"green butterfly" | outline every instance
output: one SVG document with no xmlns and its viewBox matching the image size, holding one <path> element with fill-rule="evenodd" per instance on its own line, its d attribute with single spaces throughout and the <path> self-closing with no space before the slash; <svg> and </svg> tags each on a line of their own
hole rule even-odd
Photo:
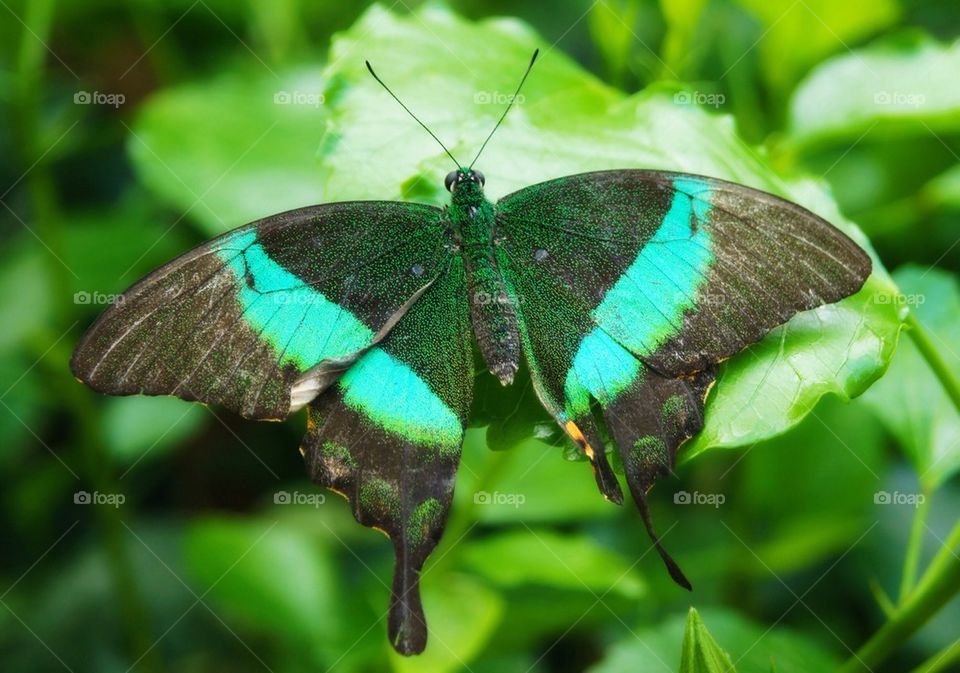
<svg viewBox="0 0 960 673">
<path fill-rule="evenodd" d="M 702 428 L 704 401 L 717 365 L 798 312 L 839 300 L 859 290 L 871 271 L 871 260 L 852 240 L 813 213 L 770 194 L 709 177 L 640 170 L 616 170 L 573 175 L 530 186 L 493 203 L 484 198 L 484 174 L 460 163 L 440 144 L 457 166 L 444 181 L 452 196 L 448 207 L 385 201 L 331 203 L 288 211 L 241 227 L 196 248 L 138 282 L 91 326 L 71 360 L 74 374 L 97 391 L 112 394 L 171 395 L 223 406 L 251 419 L 282 419 L 307 406 L 308 430 L 301 449 L 313 480 L 348 497 L 358 522 L 385 531 L 395 546 L 396 562 L 389 617 L 390 642 L 403 655 L 422 652 L 428 638 L 418 587 L 420 569 L 443 533 L 472 397 L 474 336 L 487 368 L 507 386 L 524 360 L 541 403 L 589 460 L 603 496 L 619 504 L 623 498 L 593 418 L 597 407 L 620 454 L 628 484 L 646 526 L 673 579 L 691 587 L 654 534 L 644 498 L 656 478 L 671 470 L 678 446 Z"/>
</svg>

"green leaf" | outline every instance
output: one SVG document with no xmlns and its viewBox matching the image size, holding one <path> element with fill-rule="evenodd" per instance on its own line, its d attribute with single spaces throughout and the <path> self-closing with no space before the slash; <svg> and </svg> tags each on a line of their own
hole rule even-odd
<svg viewBox="0 0 960 673">
<path fill-rule="evenodd" d="M 752 523 L 740 534 L 757 555 L 746 553 L 741 543 L 732 537 L 735 566 L 758 577 L 769 578 L 771 572 L 784 577 L 826 562 L 844 552 L 876 517 L 874 498 L 881 475 L 885 474 L 888 450 L 886 434 L 865 406 L 829 397 L 822 400 L 800 424 L 789 432 L 747 450 L 743 460 L 738 462 L 736 492 L 728 495 L 740 508 L 739 517 Z M 789 464 L 789 484 L 785 482 L 784 464 Z"/>
<path fill-rule="evenodd" d="M 188 244 L 182 232 L 174 226 L 175 220 L 167 213 L 161 212 L 154 200 L 140 190 L 131 190 L 108 210 L 98 209 L 75 211 L 63 222 L 63 261 L 73 273 L 68 274 L 75 296 L 62 298 L 62 303 L 73 303 L 76 308 L 93 315 L 103 310 L 110 296 L 121 293 L 143 275 L 182 252 Z"/>
<path fill-rule="evenodd" d="M 0 466 L 15 466 L 22 458 L 23 450 L 29 441 L 34 440 L 33 433 L 38 431 L 33 429 L 42 427 L 42 423 L 45 399 L 44 394 L 45 390 L 43 378 L 31 367 L 31 362 L 26 358 L 13 354 L 5 354 L 0 360 L 0 381 L 4 382 L 0 388 L 0 399 L 3 403 L 0 421 Z"/>
<path fill-rule="evenodd" d="M 369 59 L 392 89 L 405 99 L 461 162 L 468 163 L 496 122 L 535 48 L 548 49 L 527 25 L 513 19 L 495 19 L 472 23 L 441 7 L 427 6 L 411 15 L 397 15 L 375 4 L 348 30 L 335 37 L 325 78 L 334 84 L 332 116 L 323 150 L 323 170 L 328 194 L 338 194 L 337 198 L 398 198 L 401 185 L 415 176 L 433 187 L 433 203 L 445 205 L 450 195 L 443 189 L 443 178 L 451 168 L 450 161 L 426 134 L 416 132 L 416 124 L 371 79 L 358 53 Z M 552 50 L 540 58 L 508 120 L 485 151 L 483 165 L 501 168 L 487 187 L 488 196 L 496 197 L 528 184 L 532 165 L 543 175 L 544 165 L 562 146 L 561 139 L 543 135 L 558 127 L 568 131 L 576 121 L 565 116 L 574 112 L 585 123 L 584 115 L 601 115 L 622 96 L 593 77 L 560 52 Z M 447 44 L 457 44 L 458 54 L 468 58 L 445 59 L 439 66 L 433 48 L 444 49 Z M 376 171 L 370 171 L 370 157 L 376 157 Z M 355 179 L 363 166 L 364 181 Z M 568 173 L 555 164 L 554 170 Z"/>
<path fill-rule="evenodd" d="M 429 633 L 427 646 L 423 653 L 415 657 L 404 657 L 389 649 L 390 668 L 398 673 L 450 673 L 467 669 L 467 664 L 481 651 L 502 617 L 505 607 L 502 598 L 495 592 L 465 575 L 450 574 L 439 577 L 427 577 L 423 583 L 423 605 L 429 620 Z"/>
<path fill-rule="evenodd" d="M 884 132 L 911 135 L 927 135 L 932 131 L 955 131 L 960 129 L 960 90 L 955 84 L 956 73 L 960 70 L 960 40 L 945 45 L 921 34 L 911 34 L 855 52 L 838 56 L 818 66 L 799 86 L 790 103 L 789 131 L 794 140 L 807 143 L 816 140 L 830 139 L 845 141 L 854 140 L 869 131 L 871 136 Z"/>
<path fill-rule="evenodd" d="M 293 208 L 338 198 L 324 195 L 315 156 L 324 128 L 323 82 L 319 65 L 278 72 L 276 77 L 257 64 L 248 72 L 228 71 L 212 80 L 161 91 L 142 108 L 128 142 L 128 149 L 142 182 L 201 226 L 205 233 L 212 236 L 259 218 Z"/>
<path fill-rule="evenodd" d="M 771 673 L 771 666 L 778 673 L 804 673 L 835 670 L 841 661 L 832 653 L 826 651 L 813 639 L 778 625 L 772 627 L 753 623 L 731 611 L 714 608 L 702 608 L 703 622 L 710 624 L 710 633 L 723 647 L 735 663 L 737 673 Z M 652 628 L 640 629 L 611 647 L 601 662 L 589 669 L 589 673 L 620 673 L 624 671 L 711 670 L 707 669 L 682 669 L 680 644 L 689 625 L 689 619 L 677 614 Z"/>
<path fill-rule="evenodd" d="M 878 420 L 894 435 L 914 466 L 925 490 L 934 490 L 960 470 L 960 415 L 939 381 L 910 338 L 904 339 L 886 377 L 865 396 L 864 400 L 874 412 Z M 957 345 L 960 341 L 960 289 L 955 276 L 939 269 L 908 266 L 898 269 L 894 276 L 902 290 L 898 304 L 914 312 L 916 319 L 928 333 L 941 356 L 956 376 L 960 376 L 960 357 Z"/>
<path fill-rule="evenodd" d="M 0 332 L 0 352 L 6 356 L 25 344 L 28 338 L 50 323 L 55 303 L 46 267 L 47 261 L 43 257 L 45 251 L 37 246 L 32 239 L 24 235 L 17 239 L 13 239 L 6 244 L 4 254 L 0 259 L 0 295 L 5 299 L 0 305 L 0 323 L 5 326 Z M 10 381 L 16 380 L 17 374 Z"/>
<path fill-rule="evenodd" d="M 735 673 L 734 663 L 730 657 L 717 643 L 707 630 L 698 612 L 691 606 L 688 614 L 681 655 L 680 673 Z"/>
<path fill-rule="evenodd" d="M 800 314 L 722 366 L 707 406 L 704 430 L 683 447 L 683 460 L 688 460 L 711 448 L 745 446 L 779 434 L 799 422 L 811 411 L 822 396 L 831 393 L 845 399 L 851 399 L 861 394 L 882 375 L 896 347 L 900 316 L 895 301 L 895 285 L 874 273 L 860 293 L 841 302 Z"/>
<path fill-rule="evenodd" d="M 758 520 L 756 530 L 770 530 L 793 521 L 808 521 L 813 525 L 826 519 L 835 524 L 848 517 L 856 519 L 871 514 L 874 506 L 873 499 L 880 477 L 886 470 L 888 447 L 886 433 L 877 424 L 873 415 L 860 401 L 848 403 L 831 396 L 821 400 L 814 410 L 796 427 L 751 449 L 739 467 L 737 502 L 743 503 Z M 790 465 L 790 488 L 785 490 L 782 471 L 785 459 Z M 795 550 L 801 559 L 805 554 Z"/>
<path fill-rule="evenodd" d="M 931 203 L 956 210 L 960 208 L 960 162 L 931 180 L 925 189 L 923 195 Z"/>
<path fill-rule="evenodd" d="M 247 626 L 285 639 L 312 644 L 327 641 L 336 630 L 339 610 L 334 567 L 320 546 L 297 530 L 272 521 L 210 518 L 193 523 L 188 530 L 184 544 L 187 567 L 196 584 L 197 594 L 206 594 L 210 600 Z"/>
<path fill-rule="evenodd" d="M 554 176 L 602 168 L 637 167 L 676 169 L 719 176 L 785 195 L 818 212 L 863 242 L 863 237 L 841 215 L 819 185 L 798 179 L 784 184 L 733 132 L 728 119 L 674 104 L 672 93 L 653 89 L 606 106 L 605 114 L 597 114 L 598 99 L 587 104 L 564 87 L 598 87 L 585 72 L 575 77 L 564 57 L 550 53 L 534 76 L 516 116 L 508 118 L 484 156 L 485 166 L 506 168 L 501 174 L 488 168 L 487 192 L 494 198 L 527 185 Z M 785 328 L 727 365 L 708 427 L 698 441 L 698 451 L 713 445 L 734 446 L 779 433 L 799 421 L 827 391 L 854 397 L 882 374 L 895 346 L 900 320 L 895 309 L 881 300 L 897 291 L 876 260 L 877 271 L 860 293 L 844 302 L 800 315 Z M 412 134 L 403 135 L 405 142 L 386 142 L 403 132 L 373 104 L 361 73 L 344 62 L 328 69 L 328 78 L 340 79 L 345 93 L 334 117 L 338 129 L 364 129 L 367 146 L 387 143 L 379 155 L 391 171 L 418 160 L 432 183 L 439 185 L 446 170 L 442 155 Z M 425 95 L 416 61 L 405 62 L 407 75 L 396 73 L 391 85 L 427 98 L 422 106 L 427 110 L 445 110 L 439 128 L 451 127 L 446 137 L 459 139 L 453 152 L 480 144 L 483 128 L 475 129 L 476 107 L 467 94 L 455 95 L 473 75 L 450 63 L 449 86 L 431 85 Z M 392 32 L 416 41 L 431 41 L 430 30 L 461 36 L 463 44 L 474 44 L 483 26 L 470 25 L 437 9 L 415 18 L 388 18 L 378 9 L 337 40 L 340 47 L 361 51 L 384 49 L 360 31 L 390 23 Z M 490 34 L 478 58 L 500 64 L 507 52 L 522 69 L 523 55 L 538 44 L 531 40 L 525 49 L 501 44 Z M 353 142 L 346 151 L 331 147 L 324 161 L 343 179 L 362 168 Z M 371 198 L 378 185 L 354 180 L 348 194 L 353 198 Z M 741 413 L 743 407 L 759 399 L 756 416 Z M 457 104 L 465 109 L 458 116 L 448 111 Z M 393 64 L 400 71 L 400 58 L 394 53 Z M 478 131 L 475 140 L 460 141 Z M 431 80 L 446 76 L 437 70 Z M 653 139 L 671 139 L 654 144 Z"/>
<path fill-rule="evenodd" d="M 899 14 L 897 0 L 849 0 L 843 3 L 830 0 L 738 0 L 739 4 L 745 7 L 761 21 L 762 29 L 756 46 L 768 80 L 775 89 L 785 93 L 814 64 L 833 53 L 849 49 L 848 45 L 865 38 L 895 22 Z"/>
<path fill-rule="evenodd" d="M 637 31 L 650 32 L 652 6 L 639 0 L 610 0 L 612 1 L 593 3 L 586 15 L 586 22 L 595 47 L 603 60 L 611 83 L 622 85 L 631 62 L 637 50 L 637 43 L 646 41 L 637 35 Z"/>
<path fill-rule="evenodd" d="M 866 245 L 863 235 L 841 214 L 820 183 L 779 176 L 734 133 L 732 119 L 674 102 L 675 87 L 650 87 L 630 98 L 600 82 L 557 50 L 540 41 L 525 24 L 503 18 L 471 23 L 442 8 L 429 6 L 401 16 L 374 5 L 350 29 L 336 36 L 321 80 L 326 83 L 324 112 L 290 116 L 290 109 L 262 102 L 274 85 L 251 77 L 217 80 L 164 94 L 148 104 L 137 130 L 164 132 L 145 138 L 165 163 L 191 171 L 190 185 L 205 185 L 225 171 L 231 177 L 217 184 L 210 207 L 230 223 L 303 204 L 308 185 L 324 184 L 309 200 L 392 199 L 408 194 L 440 206 L 448 201 L 442 180 L 450 168 L 449 159 L 371 79 L 362 62 L 365 57 L 464 163 L 470 160 L 495 122 L 535 47 L 544 49 L 519 102 L 481 158 L 491 199 L 548 178 L 592 170 L 618 168 L 652 168 L 712 175 L 780 194 L 816 211 Z M 896 308 L 881 300 L 897 291 L 877 259 L 874 274 L 860 293 L 836 305 L 797 316 L 788 326 L 725 365 L 704 433 L 692 450 L 698 453 L 712 446 L 732 446 L 781 433 L 800 420 L 823 394 L 857 395 L 883 373 L 892 354 L 900 324 Z M 165 191 L 178 192 L 185 206 L 189 197 L 152 154 L 134 152 L 142 175 Z M 263 139 L 254 157 L 232 166 L 238 150 L 257 140 L 262 128 L 279 118 L 284 133 Z M 323 116 L 327 124 L 317 164 L 308 166 L 314 147 L 307 139 L 320 127 Z M 503 446 L 520 435 L 495 428 L 492 437 Z M 435 54 L 456 43 L 459 58 L 437 59 Z M 302 186 L 288 194 L 274 177 Z M 234 114 L 253 121 L 233 124 Z M 866 24 L 875 11 L 864 8 Z"/>
<path fill-rule="evenodd" d="M 514 587 L 532 584 L 569 590 L 590 592 L 598 595 L 613 592 L 628 598 L 638 598 L 645 593 L 646 586 L 629 562 L 617 553 L 603 547 L 594 539 L 582 534 L 561 534 L 545 529 L 526 528 L 497 534 L 466 544 L 462 551 L 463 564 L 501 587 Z"/>
<path fill-rule="evenodd" d="M 667 31 L 664 37 L 662 49 L 662 55 L 668 69 L 678 73 L 682 72 L 690 60 L 696 57 L 696 49 L 692 48 L 703 13 L 707 5 L 707 0 L 660 0 L 659 5 L 667 26 Z"/>
<path fill-rule="evenodd" d="M 562 448 L 537 440 L 527 440 L 507 451 L 493 453 L 487 449 L 483 430 L 470 429 L 466 435 L 455 495 L 454 510 L 473 507 L 473 516 L 480 522 L 493 525 L 524 522 L 531 525 L 548 522 L 569 522 L 615 516 L 619 509 L 598 495 L 594 478 L 589 468 L 579 461 L 565 460 Z"/>
<path fill-rule="evenodd" d="M 144 457 L 155 458 L 198 431 L 208 417 L 208 412 L 198 405 L 170 397 L 150 397 L 133 396 L 106 399 L 103 420 L 105 440 L 112 454 L 120 463 L 132 463 Z"/>
</svg>

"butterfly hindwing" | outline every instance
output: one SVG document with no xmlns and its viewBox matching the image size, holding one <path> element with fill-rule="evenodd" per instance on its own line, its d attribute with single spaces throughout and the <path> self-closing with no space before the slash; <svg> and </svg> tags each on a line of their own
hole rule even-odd
<svg viewBox="0 0 960 673">
<path fill-rule="evenodd" d="M 548 411 L 590 458 L 603 494 L 617 500 L 593 420 L 593 407 L 600 406 L 609 432 L 619 449 L 630 489 L 650 528 L 644 497 L 656 477 L 672 468 L 678 445 L 701 428 L 704 403 L 716 363 L 736 353 L 797 313 L 847 296 L 860 289 L 872 267 L 868 256 L 849 238 L 813 213 L 772 195 L 716 179 L 655 171 L 621 170 L 576 175 L 535 185 L 506 196 L 497 205 L 498 262 L 519 310 L 521 341 L 539 395 Z M 675 579 L 686 586 L 685 578 L 657 544 Z"/>
<path fill-rule="evenodd" d="M 680 569 L 662 547 L 654 530 L 645 499 L 656 478 L 666 475 L 674 465 L 677 447 L 702 428 L 705 397 L 714 380 L 714 370 L 710 368 L 687 377 L 669 378 L 640 363 L 637 374 L 630 384 L 602 404 L 605 424 L 618 449 L 630 491 L 639 509 L 648 532 L 671 575 L 677 583 L 689 589 L 691 585 Z"/>
<path fill-rule="evenodd" d="M 396 202 L 350 202 L 308 207 L 276 215 L 236 229 L 189 252 L 138 282 L 93 324 L 78 347 L 71 364 L 75 375 L 98 391 L 114 394 L 165 394 L 222 405 L 249 418 L 281 419 L 316 395 L 351 361 L 380 339 L 444 267 L 450 253 L 443 247 L 441 210 L 428 206 Z"/>
<path fill-rule="evenodd" d="M 448 270 L 430 286 L 381 343 L 366 353 L 332 386 L 310 404 L 308 433 L 301 448 L 314 480 L 347 496 L 359 523 L 385 531 L 395 545 L 396 561 L 389 619 L 389 638 L 398 651 L 407 654 L 420 652 L 426 644 L 426 629 L 418 587 L 420 569 L 440 538 L 449 510 L 472 391 L 473 359 L 465 275 L 461 259 L 450 259 Z"/>
</svg>

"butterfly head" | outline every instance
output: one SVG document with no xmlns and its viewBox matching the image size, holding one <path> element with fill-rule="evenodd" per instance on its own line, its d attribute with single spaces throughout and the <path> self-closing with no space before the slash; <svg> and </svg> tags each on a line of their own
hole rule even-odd
<svg viewBox="0 0 960 673">
<path fill-rule="evenodd" d="M 467 168 L 459 168 L 461 169 L 449 172 L 445 179 L 445 186 L 448 192 L 455 193 L 464 190 L 481 193 L 485 182 L 485 177 L 479 170 Z"/>
</svg>

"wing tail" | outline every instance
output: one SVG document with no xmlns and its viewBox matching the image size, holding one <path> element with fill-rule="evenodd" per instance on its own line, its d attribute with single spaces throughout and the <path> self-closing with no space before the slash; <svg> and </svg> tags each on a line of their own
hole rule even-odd
<svg viewBox="0 0 960 673">
<path fill-rule="evenodd" d="M 405 655 L 420 653 L 427 644 L 427 631 L 419 590 L 420 576 L 424 563 L 440 539 L 450 507 L 472 390 L 472 358 L 463 267 L 459 260 L 452 260 L 446 273 L 433 284 L 379 345 L 368 351 L 340 377 L 336 383 L 309 404 L 308 431 L 301 448 L 314 481 L 349 498 L 356 521 L 384 532 L 392 541 L 396 556 L 388 623 L 389 639 L 397 651 Z"/>
</svg>

